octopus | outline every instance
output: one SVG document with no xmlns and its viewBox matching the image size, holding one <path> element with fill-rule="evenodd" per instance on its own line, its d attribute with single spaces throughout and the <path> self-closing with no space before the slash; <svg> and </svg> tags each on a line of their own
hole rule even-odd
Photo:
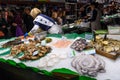
<svg viewBox="0 0 120 80">
<path fill-rule="evenodd" d="M 74 67 L 79 73 L 79 74 L 84 75 L 93 76 L 91 77 L 96 77 L 98 73 L 98 72 L 103 73 L 105 72 L 105 62 L 100 58 L 96 55 L 81 54 L 77 56 L 73 59 L 73 60 L 71 64 L 73 68 Z"/>
</svg>

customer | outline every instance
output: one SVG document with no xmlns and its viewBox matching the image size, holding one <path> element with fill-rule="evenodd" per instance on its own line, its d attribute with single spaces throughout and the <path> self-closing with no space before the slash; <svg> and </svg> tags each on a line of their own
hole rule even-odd
<svg viewBox="0 0 120 80">
<path fill-rule="evenodd" d="M 34 35 L 37 31 L 38 29 L 42 29 L 43 31 L 47 31 L 47 32 L 52 34 L 53 33 L 60 33 L 63 31 L 61 29 L 53 19 L 43 14 L 41 14 L 41 10 L 40 10 L 37 8 L 33 8 L 30 13 L 31 15 L 34 19 L 33 24 L 34 22 L 34 26 L 33 27 L 28 34 L 25 34 L 25 36 L 28 35 Z"/>
<path fill-rule="evenodd" d="M 0 32 L 1 30 L 4 34 L 4 37 L 7 38 L 8 36 L 8 28 L 7 30 L 8 25 L 6 21 L 2 16 L 3 16 L 1 12 L 0 13 Z"/>
<path fill-rule="evenodd" d="M 30 10 L 32 10 L 28 7 L 27 6 L 24 10 L 23 17 L 23 21 L 27 30 L 27 32 L 31 30 L 33 26 L 33 18 L 30 14 Z"/>
<path fill-rule="evenodd" d="M 58 23 L 58 15 L 57 11 L 52 11 L 52 15 L 51 18 Z"/>
</svg>

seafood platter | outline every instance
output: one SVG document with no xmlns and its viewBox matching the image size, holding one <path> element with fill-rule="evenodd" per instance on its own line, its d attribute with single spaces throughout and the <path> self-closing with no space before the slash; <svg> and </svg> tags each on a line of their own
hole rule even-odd
<svg viewBox="0 0 120 80">
<path fill-rule="evenodd" d="M 117 59 L 117 58 L 120 54 L 120 41 L 119 40 L 115 40 L 110 38 L 107 38 L 105 39 L 99 36 L 96 36 L 96 40 L 94 41 L 93 39 L 87 46 L 95 48 L 97 53 L 104 56 L 114 60 Z"/>
<path fill-rule="evenodd" d="M 44 56 L 51 51 L 51 47 L 45 45 L 41 45 L 41 41 L 34 40 L 30 39 L 28 39 L 24 41 L 19 38 L 16 39 L 12 41 L 9 41 L 1 46 L 4 48 L 10 47 L 11 51 L 10 50 L 10 55 L 8 56 L 13 56 L 13 58 L 18 58 L 20 60 L 35 60 L 40 58 Z M 46 38 L 43 40 L 47 42 L 46 43 L 50 42 L 52 40 L 48 38 Z"/>
</svg>

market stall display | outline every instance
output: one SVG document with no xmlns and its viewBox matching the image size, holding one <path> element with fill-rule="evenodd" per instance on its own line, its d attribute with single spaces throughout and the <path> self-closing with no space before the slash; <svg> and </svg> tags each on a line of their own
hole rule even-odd
<svg viewBox="0 0 120 80">
<path fill-rule="evenodd" d="M 93 55 L 89 55 L 93 57 L 88 58 L 84 57 L 78 57 L 75 59 L 76 57 L 74 56 L 83 55 L 80 52 L 75 50 L 70 47 L 75 40 L 80 39 L 85 39 L 83 40 L 87 41 L 85 38 L 85 34 L 68 34 L 64 35 L 65 38 L 63 39 L 63 35 L 58 34 L 50 34 L 50 35 L 46 37 L 43 41 L 49 40 L 49 38 L 51 42 L 49 43 L 47 43 L 43 46 L 51 46 L 49 47 L 53 50 L 50 50 L 49 54 L 45 54 L 45 56 L 41 57 L 36 60 L 30 60 L 30 57 L 28 62 L 27 58 L 26 61 L 21 61 L 19 58 L 23 57 L 25 55 L 19 56 L 17 55 L 13 57 L 14 56 L 8 56 L 10 55 L 9 50 L 10 52 L 10 48 L 5 48 L 3 49 L 1 46 L 0 51 L 3 50 L 5 51 L 4 52 L 5 54 L 7 51 L 7 54 L 1 55 L 3 54 L 3 51 L 1 52 L 0 53 L 0 60 L 1 62 L 4 58 L 5 59 L 4 62 L 10 63 L 15 66 L 18 66 L 18 64 L 23 68 L 25 69 L 30 67 L 35 68 L 32 70 L 38 71 L 38 72 L 42 70 L 45 71 L 45 72 L 42 73 L 48 75 L 52 74 L 51 73 L 47 73 L 47 71 L 50 72 L 51 72 L 55 69 L 66 68 L 67 69 L 74 71 L 80 76 L 79 79 L 80 80 L 81 80 L 81 75 L 84 76 L 88 76 L 88 80 L 95 80 L 92 78 L 95 78 L 99 80 L 109 79 L 113 79 L 114 76 L 116 78 L 114 79 L 119 79 L 119 76 L 113 74 L 119 74 L 118 70 L 120 69 L 118 68 L 114 68 L 117 65 L 119 65 L 119 60 L 116 60 L 116 62 L 111 61 L 111 60 L 101 56 L 97 54 Z M 77 58 L 79 61 L 80 59 L 80 66 L 82 63 L 87 65 L 88 64 L 90 63 L 93 68 L 92 69 L 96 70 L 98 70 L 95 73 L 91 71 L 88 75 L 88 73 L 82 73 L 81 74 L 76 70 L 76 66 L 75 68 L 71 66 L 71 62 L 74 63 L 73 59 L 74 60 L 77 61 Z M 70 41 L 70 43 L 64 48 L 58 48 L 52 45 L 58 41 L 62 41 L 63 42 Z M 7 40 L 1 40 L 0 44 L 1 43 L 4 43 L 16 39 L 11 39 Z M 98 72 L 104 72 L 105 69 L 106 71 L 106 73 L 98 74 Z M 74 54 L 72 53 L 76 54 L 71 57 L 68 55 Z M 38 51 L 34 51 L 36 52 L 33 52 L 36 56 L 37 52 Z M 111 67 L 115 69 L 114 70 L 113 72 L 111 69 Z M 36 44 L 36 47 L 41 45 L 38 44 Z M 95 65 L 93 65 L 91 63 L 92 61 Z M 28 43 L 25 43 L 25 45 L 28 45 Z M 33 43 L 31 39 L 32 44 L 34 44 L 34 41 Z M 21 47 L 21 49 L 22 49 L 24 50 L 25 49 Z M 24 43 L 20 44 L 18 45 L 24 45 L 22 44 Z M 17 62 L 15 63 L 15 65 L 13 61 Z M 92 67 L 88 68 L 89 70 Z M 84 38 L 80 38 L 80 36 L 82 37 Z M 38 42 L 41 44 L 42 40 L 41 42 Z M 25 68 L 25 64 L 27 67 Z M 98 64 L 99 66 L 99 67 L 97 66 Z M 60 70 L 62 71 L 64 69 Z M 82 49 L 81 52 L 83 51 Z M 100 57 L 100 61 L 99 59 Z M 78 63 L 77 65 L 79 65 Z M 104 65 L 105 63 L 105 67 Z M 83 64 L 82 66 L 84 66 Z M 83 71 L 84 72 L 84 68 Z M 65 72 L 64 70 L 63 72 Z M 89 54 L 89 51 L 88 52 Z M 88 54 L 87 55 L 88 57 Z M 101 60 L 102 59 L 104 60 Z M 20 65 L 21 64 L 23 65 Z M 93 77 L 94 76 L 96 77 Z"/>
</svg>

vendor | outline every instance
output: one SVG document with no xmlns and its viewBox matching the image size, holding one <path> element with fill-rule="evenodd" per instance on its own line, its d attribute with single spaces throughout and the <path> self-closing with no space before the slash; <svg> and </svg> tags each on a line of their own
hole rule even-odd
<svg viewBox="0 0 120 80">
<path fill-rule="evenodd" d="M 91 29 L 92 31 L 101 29 L 100 18 L 101 20 L 101 15 L 102 15 L 100 10 L 97 9 L 98 4 L 94 2 L 90 4 L 90 12 L 86 14 L 88 15 L 86 16 L 89 16 L 87 20 L 88 21 L 90 21 L 91 27 Z"/>
<path fill-rule="evenodd" d="M 62 30 L 55 21 L 51 18 L 43 14 L 41 14 L 41 10 L 40 10 L 37 8 L 33 8 L 30 13 L 30 14 L 34 19 L 33 24 L 34 22 L 34 24 L 33 28 L 29 31 L 29 33 L 24 35 L 24 36 L 28 35 L 26 36 L 30 35 L 34 35 L 39 29 L 39 32 L 41 28 L 41 31 L 46 31 L 51 34 L 56 33 L 54 34 L 62 33 Z"/>
</svg>

